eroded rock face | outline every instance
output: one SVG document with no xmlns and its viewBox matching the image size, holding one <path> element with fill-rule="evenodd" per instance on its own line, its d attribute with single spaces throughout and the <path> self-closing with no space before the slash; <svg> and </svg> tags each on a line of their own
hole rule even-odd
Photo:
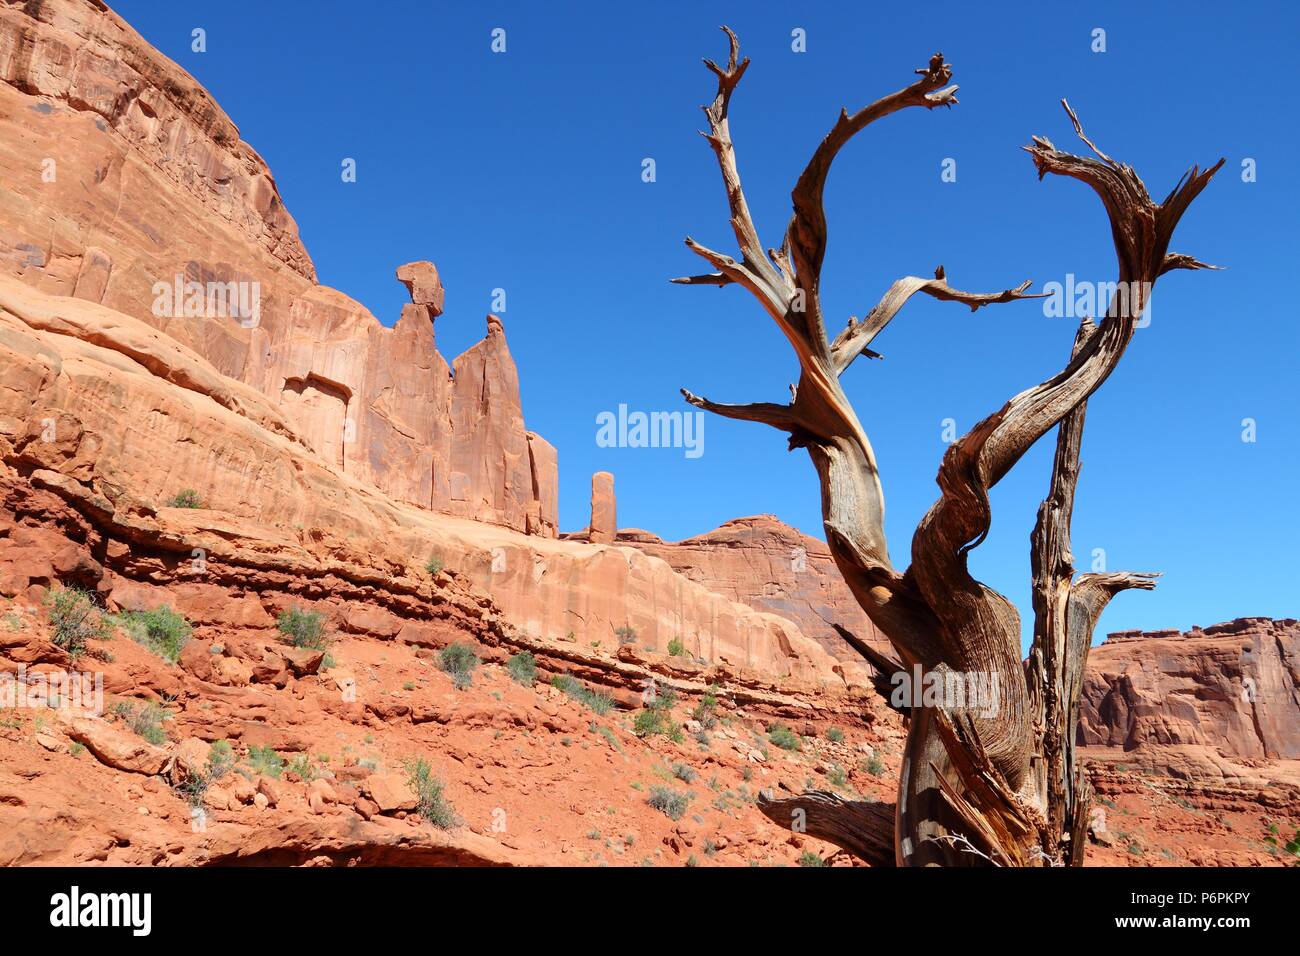
<svg viewBox="0 0 1300 956">
<path fill-rule="evenodd" d="M 77 296 L 140 319 L 199 354 L 222 375 L 253 386 L 279 408 L 292 429 L 329 464 L 401 501 L 545 536 L 556 533 L 555 450 L 525 431 L 516 372 L 498 319 L 489 317 L 487 337 L 450 365 L 435 349 L 433 320 L 443 312 L 445 292 L 436 268 L 428 260 L 401 265 L 396 274 L 412 296 L 394 327 L 386 328 L 358 301 L 317 283 L 314 268 L 266 165 L 208 93 L 180 67 L 153 49 L 115 13 L 92 0 L 51 0 L 0 7 L 0 208 L 0 272 L 55 295 Z"/>
<path fill-rule="evenodd" d="M 614 476 L 608 472 L 593 473 L 592 480 L 590 519 L 588 533 L 589 540 L 598 543 L 608 543 L 614 540 L 618 532 Z"/>
<path fill-rule="evenodd" d="M 1119 747 L 1125 750 L 1205 747 L 1225 757 L 1268 760 L 1300 758 L 1300 621 L 1244 618 L 1192 631 L 1118 632 L 1091 650 L 1082 693 L 1079 741 L 1086 746 Z"/>
<path fill-rule="evenodd" d="M 617 628 L 632 627 L 643 650 L 660 651 L 680 637 L 694 656 L 742 671 L 843 688 L 846 678 L 838 664 L 790 620 L 766 614 L 675 572 L 667 563 L 634 548 L 563 540 L 523 533 L 527 529 L 440 514 L 394 500 L 346 471 L 347 444 L 340 446 L 344 464 L 314 451 L 278 406 L 255 388 L 222 376 L 199 355 L 143 322 L 77 298 L 47 296 L 15 279 L 0 276 L 0 364 L 7 387 L 0 390 L 0 460 L 28 475 L 31 482 L 134 529 L 128 533 L 152 542 L 195 531 L 199 538 L 170 545 L 184 563 L 198 547 L 211 567 L 229 543 L 299 571 L 333 561 L 359 562 L 402 575 L 420 574 L 430 554 L 492 598 L 512 623 L 534 636 L 564 636 L 614 649 Z M 0 561 L 0 582 L 6 593 L 25 594 L 81 573 L 59 553 L 26 540 L 20 526 L 3 545 L 17 549 L 13 561 Z M 536 489 L 538 498 L 553 497 L 554 451 L 521 431 L 521 454 L 498 464 L 510 478 L 502 487 Z M 463 368 L 458 381 L 480 393 L 512 370 L 498 329 Z M 330 382 L 303 374 L 298 399 L 324 419 L 331 399 Z M 467 399 L 459 405 L 471 434 L 484 435 L 501 422 Z M 197 491 L 202 509 L 172 508 L 166 504 L 183 487 Z M 479 507 L 503 507 L 486 498 Z"/>
<path fill-rule="evenodd" d="M 684 576 L 740 602 L 793 621 L 808 636 L 855 674 L 866 674 L 860 656 L 844 642 L 831 625 L 837 623 L 893 656 L 888 640 L 879 633 L 848 590 L 823 541 L 809 537 L 768 514 L 730 520 L 714 531 L 678 542 L 666 542 L 644 531 L 624 530 L 618 540 L 660 558 Z"/>
</svg>

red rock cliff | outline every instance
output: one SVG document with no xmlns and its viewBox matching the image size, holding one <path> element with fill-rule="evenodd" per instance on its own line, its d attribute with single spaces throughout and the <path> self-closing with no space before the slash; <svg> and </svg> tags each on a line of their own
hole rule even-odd
<svg viewBox="0 0 1300 956">
<path fill-rule="evenodd" d="M 0 270 L 50 294 L 81 297 L 143 320 L 201 355 L 223 375 L 252 385 L 272 400 L 306 442 L 332 465 L 404 502 L 551 537 L 557 522 L 555 450 L 524 428 L 516 370 L 498 320 L 489 318 L 487 337 L 450 365 L 435 351 L 433 321 L 442 311 L 443 289 L 432 263 L 411 263 L 398 271 L 413 297 L 394 328 L 386 328 L 356 300 L 316 282 L 315 269 L 266 165 L 208 93 L 183 69 L 159 53 L 104 4 L 90 0 L 0 4 L 0 247 Z M 195 310 L 187 283 L 201 283 L 204 292 Z"/>
</svg>

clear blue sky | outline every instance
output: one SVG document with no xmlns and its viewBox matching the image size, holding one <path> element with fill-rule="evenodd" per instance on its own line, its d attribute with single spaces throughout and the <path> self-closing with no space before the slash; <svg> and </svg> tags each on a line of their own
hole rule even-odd
<svg viewBox="0 0 1300 956">
<path fill-rule="evenodd" d="M 595 415 L 623 404 L 644 411 L 682 409 L 680 385 L 719 401 L 784 400 L 796 367 L 785 341 L 742 290 L 670 286 L 667 278 L 703 270 L 682 237 L 733 251 L 717 168 L 698 130 L 714 84 L 699 58 L 726 54 L 718 23 L 733 25 L 753 63 L 732 104 L 732 126 L 749 200 L 766 243 L 779 243 L 795 178 L 843 104 L 851 109 L 907 84 L 937 49 L 953 64 L 961 104 L 951 111 L 905 111 L 870 128 L 840 155 L 827 190 L 830 242 L 822 287 L 831 320 L 864 314 L 896 277 L 945 265 L 953 285 L 977 290 L 1116 275 L 1109 230 L 1097 197 L 1073 180 L 1038 182 L 1023 146 L 1033 133 L 1076 145 L 1057 99 L 1067 96 L 1101 149 L 1134 165 L 1158 199 L 1191 163 L 1228 163 L 1184 219 L 1172 248 L 1229 267 L 1224 273 L 1172 273 L 1159 283 L 1151 327 L 1140 331 L 1120 368 L 1090 405 L 1073 542 L 1081 568 L 1103 547 L 1109 569 L 1165 571 L 1158 591 L 1120 596 L 1098 630 L 1204 625 L 1241 615 L 1300 616 L 1294 557 L 1300 526 L 1297 502 L 1297 236 L 1300 142 L 1289 85 L 1297 74 L 1298 5 L 1181 3 L 951 5 L 650 3 L 613 11 L 596 4 L 211 2 L 180 4 L 119 0 L 113 5 L 151 42 L 202 81 L 270 165 L 324 282 L 349 293 L 391 325 L 406 297 L 392 270 L 413 258 L 435 260 L 447 286 L 447 312 L 437 323 L 438 348 L 450 359 L 482 336 L 492 288 L 507 289 L 506 330 L 521 372 L 526 422 L 559 448 L 562 526 L 584 527 L 592 471 L 616 473 L 620 523 L 680 539 L 736 516 L 769 512 L 820 538 L 819 496 L 811 463 L 766 426 L 707 419 L 703 457 L 688 460 L 681 450 L 597 448 Z M 851 369 L 847 385 L 882 463 L 894 562 L 905 566 L 915 523 L 935 497 L 943 418 L 966 427 L 1060 368 L 1068 355 L 1075 319 L 1050 318 L 1032 301 L 981 310 L 917 299 L 875 344 L 887 359 Z M 977 575 L 1028 607 L 1028 535 L 1049 476 L 1050 435 L 995 490 L 993 534 L 973 558 Z M 192 28 L 207 29 L 207 53 L 190 51 Z M 342 158 L 357 159 L 358 182 L 341 182 Z M 490 32 L 504 27 L 508 52 L 492 54 Z M 806 30 L 807 53 L 791 52 L 792 29 Z M 1242 442 L 1242 418 L 1257 420 L 1257 442 Z M 956 159 L 957 182 L 941 182 L 943 159 Z M 1257 161 L 1257 183 L 1242 182 L 1241 161 Z M 641 182 L 643 158 L 655 159 L 657 182 Z M 1106 29 L 1106 53 L 1091 52 L 1095 27 Z"/>
</svg>

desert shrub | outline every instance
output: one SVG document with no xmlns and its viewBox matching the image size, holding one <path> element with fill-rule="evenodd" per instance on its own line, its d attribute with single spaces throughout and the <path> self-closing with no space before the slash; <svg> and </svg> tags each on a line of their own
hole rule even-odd
<svg viewBox="0 0 1300 956">
<path fill-rule="evenodd" d="M 841 743 L 844 739 L 845 736 L 843 731 L 836 727 L 832 727 L 825 733 L 828 740 L 834 743 Z"/>
<path fill-rule="evenodd" d="M 869 774 L 876 777 L 883 776 L 886 770 L 886 767 L 879 754 L 874 751 L 863 764 L 863 769 Z"/>
<path fill-rule="evenodd" d="M 776 723 L 769 728 L 768 739 L 772 744 L 784 750 L 795 751 L 801 750 L 802 744 L 801 738 L 785 725 Z"/>
<path fill-rule="evenodd" d="M 832 765 L 827 775 L 830 783 L 837 788 L 844 788 L 847 784 L 847 773 L 843 768 L 837 765 Z"/>
<path fill-rule="evenodd" d="M 450 645 L 442 650 L 439 658 L 441 669 L 451 677 L 454 687 L 462 690 L 471 686 L 473 672 L 479 663 L 479 659 L 468 645 L 457 642 Z"/>
<path fill-rule="evenodd" d="M 148 611 L 125 611 L 115 616 L 115 622 L 135 641 L 172 663 L 176 663 L 184 646 L 191 638 L 192 628 L 186 619 L 169 607 L 162 606 Z"/>
<path fill-rule="evenodd" d="M 630 626 L 625 625 L 616 629 L 615 634 L 620 645 L 630 644 L 636 641 L 636 630 Z"/>
<path fill-rule="evenodd" d="M 684 644 L 679 637 L 675 637 L 668 643 L 667 653 L 673 657 L 683 657 L 687 656 L 686 650 Z"/>
<path fill-rule="evenodd" d="M 198 509 L 203 507 L 199 494 L 194 489 L 186 488 L 180 491 L 166 502 L 167 507 L 193 509 Z"/>
<path fill-rule="evenodd" d="M 277 628 L 294 647 L 315 650 L 326 650 L 329 646 L 329 641 L 325 634 L 323 617 L 321 613 L 307 610 L 294 606 L 277 616 Z"/>
<path fill-rule="evenodd" d="M 126 702 L 120 702 L 113 706 L 113 711 L 121 718 L 131 731 L 155 746 L 161 746 L 167 743 L 167 735 L 162 723 L 168 718 L 166 711 L 157 704 L 150 702 L 142 703 L 137 709 Z"/>
<path fill-rule="evenodd" d="M 1264 842 L 1270 846 L 1270 852 L 1276 854 L 1279 846 L 1283 849 L 1294 866 L 1300 867 L 1300 830 L 1296 830 L 1294 838 L 1283 843 L 1280 828 L 1276 823 L 1267 824 Z"/>
<path fill-rule="evenodd" d="M 798 862 L 801 867 L 823 867 L 827 865 L 821 857 L 809 850 L 805 850 L 801 855 Z"/>
<path fill-rule="evenodd" d="M 511 678 L 519 684 L 530 687 L 535 683 L 537 674 L 536 659 L 530 651 L 522 651 L 510 657 L 505 666 Z"/>
<path fill-rule="evenodd" d="M 677 763 L 672 768 L 673 774 L 677 779 L 687 784 L 693 783 L 697 776 L 696 771 L 688 765 L 681 763 Z"/>
<path fill-rule="evenodd" d="M 46 595 L 47 618 L 52 630 L 52 641 L 74 658 L 85 652 L 89 640 L 105 636 L 105 624 L 89 592 L 76 588 L 53 588 Z"/>
<path fill-rule="evenodd" d="M 201 809 L 204 805 L 208 791 L 213 784 L 230 772 L 234 764 L 234 754 L 231 746 L 227 740 L 216 740 L 210 746 L 208 756 L 202 771 L 189 774 L 176 789 L 183 799 L 194 809 Z"/>
<path fill-rule="evenodd" d="M 705 693 L 697 703 L 692 713 L 692 718 L 701 724 L 704 730 L 712 729 L 717 725 L 716 709 L 718 700 L 715 694 L 710 691 Z"/>
<path fill-rule="evenodd" d="M 435 576 L 441 572 L 445 566 L 443 559 L 436 554 L 432 554 L 427 560 L 425 564 L 425 569 L 431 576 Z"/>
<path fill-rule="evenodd" d="M 563 693 L 599 715 L 604 715 L 614 708 L 613 698 L 582 683 L 569 675 L 557 675 L 551 681 L 552 685 Z"/>
<path fill-rule="evenodd" d="M 285 767 L 285 760 L 269 746 L 250 746 L 247 758 L 248 765 L 253 774 L 279 779 Z"/>
<path fill-rule="evenodd" d="M 651 790 L 647 803 L 653 808 L 663 813 L 674 821 L 680 819 L 686 812 L 689 802 L 689 795 L 675 791 L 667 787 L 655 786 Z"/>
<path fill-rule="evenodd" d="M 320 776 L 320 772 L 313 763 L 309 755 L 299 754 L 288 763 L 287 769 L 298 776 L 303 783 L 308 783 Z"/>
<path fill-rule="evenodd" d="M 408 783 L 417 795 L 417 811 L 422 819 L 441 829 L 449 829 L 455 826 L 458 821 L 454 812 L 444 793 L 444 784 L 433 772 L 430 764 L 422 758 L 416 758 L 407 762 L 406 766 Z"/>
</svg>

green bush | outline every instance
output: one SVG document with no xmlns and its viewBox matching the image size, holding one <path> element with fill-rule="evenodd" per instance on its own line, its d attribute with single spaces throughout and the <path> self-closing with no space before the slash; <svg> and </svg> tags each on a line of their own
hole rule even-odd
<svg viewBox="0 0 1300 956">
<path fill-rule="evenodd" d="M 827 730 L 826 735 L 827 739 L 834 743 L 841 743 L 844 739 L 845 736 L 843 731 L 835 726 Z"/>
<path fill-rule="evenodd" d="M 161 746 L 167 744 L 167 735 L 162 723 L 170 717 L 163 708 L 152 702 L 143 703 L 137 708 L 133 708 L 129 703 L 119 702 L 111 709 L 120 717 L 133 732 L 155 746 Z"/>
<path fill-rule="evenodd" d="M 277 628 L 294 647 L 315 650 L 327 650 L 330 642 L 325 634 L 323 616 L 319 612 L 304 610 L 294 606 L 278 615 Z"/>
<path fill-rule="evenodd" d="M 406 767 L 408 783 L 417 795 L 417 811 L 424 820 L 441 829 L 449 829 L 455 826 L 458 821 L 452 807 L 445 797 L 443 782 L 435 776 L 429 763 L 421 757 L 407 761 Z"/>
<path fill-rule="evenodd" d="M 688 765 L 681 763 L 677 763 L 672 767 L 673 775 L 678 779 L 687 784 L 693 783 L 697 776 L 696 771 Z"/>
<path fill-rule="evenodd" d="M 253 774 L 279 779 L 285 767 L 285 761 L 271 746 L 254 746 L 249 747 L 247 762 Z"/>
<path fill-rule="evenodd" d="M 689 802 L 689 795 L 677 792 L 666 787 L 654 786 L 646 802 L 653 808 L 663 813 L 674 821 L 679 820 L 686 812 Z"/>
<path fill-rule="evenodd" d="M 186 488 L 180 491 L 166 503 L 168 507 L 192 509 L 198 509 L 203 507 L 199 494 L 194 489 Z"/>
<path fill-rule="evenodd" d="M 715 694 L 710 691 L 705 693 L 697 703 L 692 713 L 692 718 L 701 724 L 704 730 L 713 729 L 717 723 L 716 711 L 718 700 Z"/>
<path fill-rule="evenodd" d="M 53 588 L 46 595 L 47 618 L 53 632 L 52 641 L 75 659 L 87 650 L 88 640 L 103 638 L 106 632 L 105 623 L 89 593 L 77 588 Z"/>
<path fill-rule="evenodd" d="M 768 736 L 769 742 L 782 749 L 792 751 L 800 751 L 802 744 L 801 738 L 785 725 L 777 723 L 769 727 Z"/>
<path fill-rule="evenodd" d="M 673 657 L 683 657 L 687 656 L 686 650 L 684 644 L 679 637 L 675 637 L 668 643 L 667 653 Z"/>
<path fill-rule="evenodd" d="M 125 611 L 115 616 L 114 620 L 133 640 L 172 663 L 176 663 L 184 646 L 192 637 L 192 627 L 185 618 L 166 605 L 147 611 Z"/>
<path fill-rule="evenodd" d="M 863 764 L 863 769 L 872 776 L 878 777 L 883 776 L 887 769 L 879 754 L 874 751 Z"/>
<path fill-rule="evenodd" d="M 827 865 L 821 857 L 809 850 L 805 850 L 801 855 L 798 862 L 801 867 L 823 867 Z"/>
<path fill-rule="evenodd" d="M 471 686 L 473 671 L 480 662 L 470 646 L 460 643 L 453 643 L 441 651 L 439 660 L 441 669 L 451 677 L 454 687 L 462 690 Z"/>
<path fill-rule="evenodd" d="M 442 571 L 445 566 L 443 559 L 434 553 L 427 560 L 425 564 L 425 570 L 432 576 L 436 576 Z"/>
<path fill-rule="evenodd" d="M 614 708 L 614 702 L 612 697 L 583 684 L 569 675 L 555 675 L 552 679 L 551 684 L 563 693 L 599 715 L 604 715 Z"/>
<path fill-rule="evenodd" d="M 234 762 L 233 748 L 225 739 L 214 741 L 210 746 L 208 756 L 203 770 L 197 773 L 191 773 L 176 789 L 192 808 L 198 809 L 204 806 L 207 794 L 212 784 L 224 777 L 233 768 Z"/>
<path fill-rule="evenodd" d="M 512 656 L 506 663 L 506 669 L 512 679 L 523 686 L 530 687 L 535 683 L 537 675 L 536 660 L 532 653 L 528 651 L 522 651 Z"/>
</svg>

